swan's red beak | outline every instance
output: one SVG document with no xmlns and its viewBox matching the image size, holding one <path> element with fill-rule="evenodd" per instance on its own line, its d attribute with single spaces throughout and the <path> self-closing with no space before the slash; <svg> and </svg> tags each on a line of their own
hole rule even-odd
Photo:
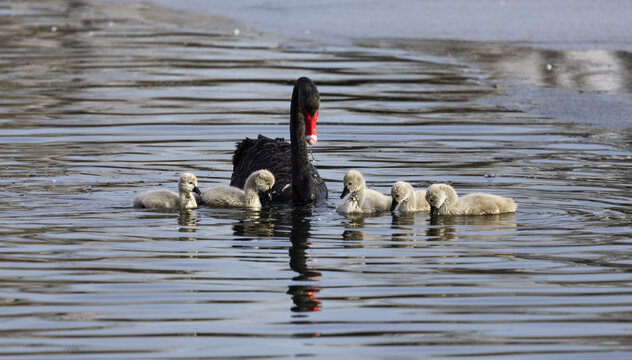
<svg viewBox="0 0 632 360">
<path fill-rule="evenodd" d="M 306 142 L 310 145 L 314 145 L 317 141 L 316 125 L 317 121 L 318 110 L 312 115 L 305 111 L 305 130 Z"/>
</svg>

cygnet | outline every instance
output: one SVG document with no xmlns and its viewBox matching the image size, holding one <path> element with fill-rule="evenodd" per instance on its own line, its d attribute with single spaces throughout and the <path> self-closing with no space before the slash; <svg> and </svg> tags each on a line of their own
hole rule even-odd
<svg viewBox="0 0 632 360">
<path fill-rule="evenodd" d="M 430 206 L 432 215 L 476 215 L 497 214 L 515 212 L 517 207 L 513 199 L 490 194 L 476 193 L 466 195 L 459 198 L 454 188 L 446 184 L 432 184 L 428 189 L 426 193 L 426 199 Z"/>
<path fill-rule="evenodd" d="M 348 214 L 353 213 L 372 213 L 389 210 L 391 203 L 391 198 L 376 191 L 366 188 L 364 179 L 361 173 L 355 170 L 350 170 L 345 176 L 343 180 L 344 184 L 344 189 L 340 197 L 344 200 L 338 205 L 336 210 L 340 213 Z"/>
<path fill-rule="evenodd" d="M 191 173 L 183 173 L 179 179 L 178 184 L 179 193 L 167 190 L 155 190 L 146 192 L 136 196 L 133 203 L 135 207 L 146 208 L 188 209 L 197 207 L 197 202 L 192 192 L 199 194 L 202 194 L 197 186 L 197 178 Z"/>
<path fill-rule="evenodd" d="M 203 190 L 202 199 L 205 205 L 211 207 L 234 208 L 245 208 L 257 210 L 261 208 L 260 192 L 270 199 L 270 189 L 274 186 L 275 180 L 274 176 L 269 170 L 259 170 L 252 173 L 246 180 L 245 185 L 243 190 L 235 187 L 227 186 L 219 186 Z"/>
<path fill-rule="evenodd" d="M 430 211 L 430 206 L 426 200 L 426 190 L 419 190 L 415 191 L 411 184 L 403 181 L 398 181 L 392 186 L 391 190 L 392 202 L 390 209 L 393 212 L 396 208 L 401 212 Z"/>
</svg>

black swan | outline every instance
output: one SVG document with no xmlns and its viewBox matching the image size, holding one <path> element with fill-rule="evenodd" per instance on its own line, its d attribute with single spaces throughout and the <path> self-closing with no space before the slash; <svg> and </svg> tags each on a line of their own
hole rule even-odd
<svg viewBox="0 0 632 360">
<path fill-rule="evenodd" d="M 290 145 L 282 138 L 272 139 L 259 134 L 257 139 L 247 138 L 237 143 L 233 158 L 233 170 L 230 185 L 239 188 L 243 188 L 246 180 L 252 172 L 265 168 L 274 174 L 275 183 L 271 191 L 271 202 L 300 205 L 318 202 L 327 198 L 328 194 L 326 185 L 309 159 L 306 142 L 312 145 L 317 142 L 316 129 L 317 117 L 320 105 L 320 97 L 316 86 L 313 81 L 306 77 L 301 77 L 295 82 L 291 99 L 290 114 Z"/>
</svg>

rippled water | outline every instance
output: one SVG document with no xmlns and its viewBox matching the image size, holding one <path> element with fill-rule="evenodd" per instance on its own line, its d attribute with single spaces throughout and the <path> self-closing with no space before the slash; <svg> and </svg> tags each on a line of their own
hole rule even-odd
<svg viewBox="0 0 632 360">
<path fill-rule="evenodd" d="M 163 9 L 146 5 L 29 2 L 1 4 L 0 63 L 0 235 L 0 356 L 13 359 L 42 358 L 359 358 L 414 359 L 436 357 L 466 358 L 627 359 L 632 353 L 631 137 L 626 130 L 601 129 L 532 116 L 484 101 L 498 92 L 483 71 L 449 57 L 367 46 L 329 48 L 316 44 L 281 41 L 255 34 L 234 35 L 214 19 L 190 25 Z M 159 186 L 174 188 L 179 172 L 194 171 L 203 187 L 229 182 L 234 142 L 248 135 L 288 136 L 289 97 L 294 78 L 307 74 L 318 84 L 322 97 L 315 161 L 330 190 L 329 205 L 294 209 L 275 208 L 254 212 L 202 208 L 187 212 L 134 210 L 131 203 L 136 193 Z M 481 191 L 515 197 L 519 207 L 516 214 L 476 217 L 383 216 L 346 218 L 335 213 L 343 175 L 352 167 L 363 172 L 369 186 L 386 193 L 395 180 L 406 180 L 421 188 L 435 181 L 449 181 L 462 193 Z"/>
</svg>

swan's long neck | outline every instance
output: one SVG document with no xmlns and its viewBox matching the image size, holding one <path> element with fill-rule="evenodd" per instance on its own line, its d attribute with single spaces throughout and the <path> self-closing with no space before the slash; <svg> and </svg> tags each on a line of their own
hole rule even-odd
<svg viewBox="0 0 632 360">
<path fill-rule="evenodd" d="M 180 191 L 179 192 L 179 200 L 180 208 L 185 209 L 193 208 L 197 208 L 197 203 L 194 196 L 191 191 L 182 190 Z"/>
<path fill-rule="evenodd" d="M 303 111 L 299 105 L 300 90 L 296 85 L 293 91 L 291 103 L 290 116 L 291 163 L 292 165 L 292 181 L 293 201 L 300 203 L 308 203 L 315 201 L 315 192 L 308 154 L 308 150 L 305 139 L 305 123 Z"/>
<path fill-rule="evenodd" d="M 245 197 L 243 205 L 249 207 L 260 207 L 261 205 L 260 201 L 257 187 L 255 177 L 255 176 L 250 175 L 246 181 L 244 189 Z"/>
</svg>

